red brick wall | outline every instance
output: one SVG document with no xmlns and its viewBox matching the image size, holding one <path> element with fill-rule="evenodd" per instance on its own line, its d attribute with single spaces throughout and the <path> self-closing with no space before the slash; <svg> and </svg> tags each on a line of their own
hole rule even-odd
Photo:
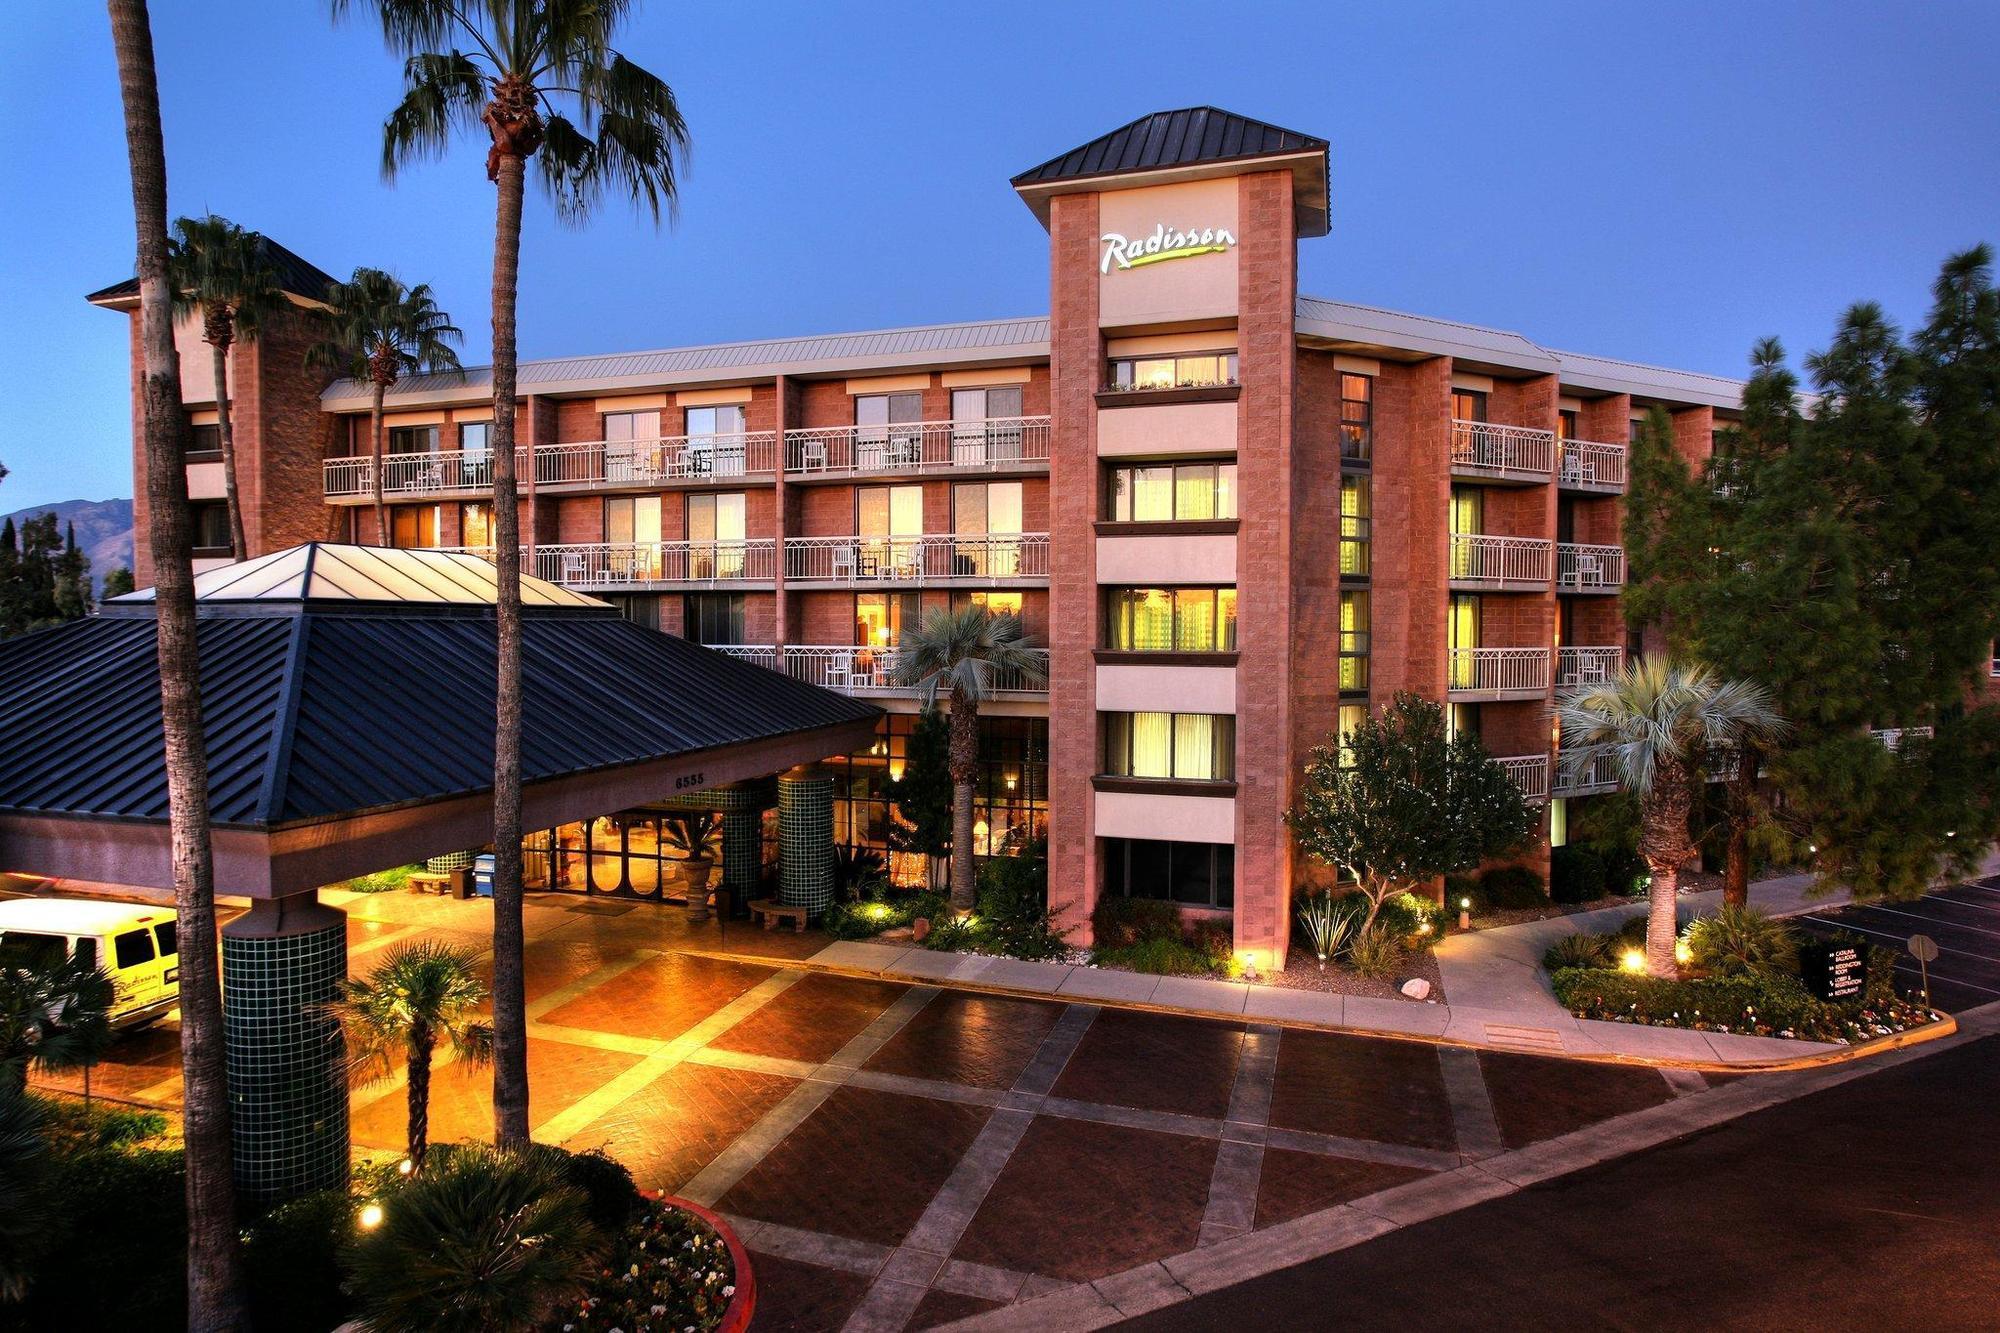
<svg viewBox="0 0 2000 1333">
<path fill-rule="evenodd" d="M 266 327 L 258 341 L 232 347 L 232 423 L 237 444 L 237 478 L 249 556 L 253 557 L 331 535 L 337 519 L 325 506 L 322 458 L 326 429 L 318 398 L 331 376 L 305 368 L 305 353 L 319 335 L 301 312 L 288 311 Z"/>
<path fill-rule="evenodd" d="M 1376 388 L 1373 473 L 1373 576 L 1371 586 L 1371 704 L 1379 711 L 1400 690 L 1442 702 L 1445 696 L 1448 642 L 1444 602 L 1448 571 L 1450 360 L 1434 358 L 1412 364 L 1384 363 Z"/>
</svg>

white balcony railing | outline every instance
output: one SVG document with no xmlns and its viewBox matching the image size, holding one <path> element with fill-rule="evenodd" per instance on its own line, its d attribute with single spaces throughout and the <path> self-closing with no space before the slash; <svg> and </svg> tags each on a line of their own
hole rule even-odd
<svg viewBox="0 0 2000 1333">
<path fill-rule="evenodd" d="M 1872 729 L 1869 736 L 1893 752 L 1899 750 L 1906 739 L 1914 737 L 1931 738 L 1935 733 L 1931 726 L 1926 725 L 1902 728 Z"/>
<path fill-rule="evenodd" d="M 566 587 L 587 588 L 643 587 L 666 584 L 729 584 L 773 581 L 776 572 L 777 552 L 774 538 L 729 541 L 626 543 L 585 543 L 538 546 L 532 554 L 533 575 Z"/>
<path fill-rule="evenodd" d="M 833 645 L 790 645 L 780 650 L 773 646 L 721 646 L 717 650 L 823 687 L 852 693 L 915 694 L 917 689 L 893 683 L 895 648 Z M 1047 694 L 1047 650 L 1038 650 L 1044 666 L 1040 674 L 999 673 L 989 685 L 994 691 L 1033 694 Z"/>
<path fill-rule="evenodd" d="M 779 669 L 778 649 L 772 645 L 710 645 L 717 652 L 773 670 Z"/>
<path fill-rule="evenodd" d="M 1625 582 L 1625 554 L 1621 546 L 1560 543 L 1557 552 L 1558 588 L 1571 591 L 1616 591 Z"/>
<path fill-rule="evenodd" d="M 1465 694 L 1543 694 L 1549 690 L 1549 650 L 1545 648 L 1479 648 L 1451 650 L 1448 685 L 1450 692 Z"/>
<path fill-rule="evenodd" d="M 1545 802 L 1549 796 L 1549 757 L 1545 754 L 1514 757 L 1500 757 L 1495 760 L 1522 790 L 1529 803 Z"/>
<path fill-rule="evenodd" d="M 937 583 L 955 580 L 980 581 L 1046 579 L 1049 572 L 1049 539 L 1046 533 L 1025 534 L 967 535 L 854 536 L 789 538 L 785 542 L 785 573 L 787 580 L 850 583 Z"/>
<path fill-rule="evenodd" d="M 928 469 L 997 470 L 1023 463 L 1045 463 L 1049 457 L 1050 426 L 1048 416 L 821 428 L 786 431 L 785 442 L 786 471 L 804 473 L 919 471 Z"/>
<path fill-rule="evenodd" d="M 1565 646 L 1558 649 L 1556 684 L 1565 687 L 1603 683 L 1615 678 L 1623 666 L 1623 649 L 1618 647 L 1573 647 Z"/>
<path fill-rule="evenodd" d="M 491 450 L 454 450 L 422 453 L 386 454 L 382 461 L 382 491 L 384 496 L 439 495 L 458 492 L 491 490 L 492 482 Z M 374 461 L 371 455 L 330 458 L 323 462 L 324 495 L 329 499 L 373 496 Z M 517 457 L 525 458 L 526 450 L 517 450 Z"/>
<path fill-rule="evenodd" d="M 533 464 L 535 484 L 554 486 L 646 486 L 688 481 L 723 480 L 776 473 L 778 453 L 776 432 L 750 432 L 624 440 L 554 443 L 534 446 Z"/>
<path fill-rule="evenodd" d="M 1552 431 L 1456 419 L 1452 423 L 1452 466 L 1455 472 L 1545 480 L 1552 470 L 1555 454 L 1555 437 Z"/>
<path fill-rule="evenodd" d="M 1599 752 L 1587 755 L 1570 755 L 1558 750 L 1554 774 L 1554 789 L 1556 794 L 1566 796 L 1584 795 L 1616 790 L 1620 784 L 1615 756 L 1608 752 Z"/>
<path fill-rule="evenodd" d="M 1450 578 L 1455 583 L 1499 584 L 1514 583 L 1547 583 L 1550 578 L 1554 543 L 1546 539 L 1455 533 L 1451 535 L 1451 559 Z"/>
<path fill-rule="evenodd" d="M 1623 491 L 1627 481 L 1628 445 L 1571 439 L 1558 443 L 1558 481 L 1566 487 L 1607 491 Z"/>
</svg>

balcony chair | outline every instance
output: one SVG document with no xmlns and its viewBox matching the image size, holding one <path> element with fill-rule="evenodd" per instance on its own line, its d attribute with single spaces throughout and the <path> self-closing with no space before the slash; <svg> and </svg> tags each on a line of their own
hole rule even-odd
<svg viewBox="0 0 2000 1333">
<path fill-rule="evenodd" d="M 562 552 L 560 558 L 560 582 L 566 586 L 586 581 L 587 563 L 584 555 L 579 552 Z"/>
<path fill-rule="evenodd" d="M 851 582 L 858 576 L 858 549 L 851 545 L 842 545 L 830 548 L 832 578 L 837 579 L 844 579 Z"/>
<path fill-rule="evenodd" d="M 1600 586 L 1603 582 L 1604 572 L 1602 559 L 1595 555 L 1581 554 L 1576 557 L 1572 571 L 1565 582 L 1574 587 Z"/>
<path fill-rule="evenodd" d="M 818 438 L 802 442 L 799 447 L 797 468 L 802 471 L 811 471 L 826 470 L 828 466 L 828 457 L 826 443 Z"/>
</svg>

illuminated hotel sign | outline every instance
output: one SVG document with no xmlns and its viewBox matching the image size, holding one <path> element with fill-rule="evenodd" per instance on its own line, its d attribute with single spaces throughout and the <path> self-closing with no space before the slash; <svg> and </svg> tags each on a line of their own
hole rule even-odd
<svg viewBox="0 0 2000 1333">
<path fill-rule="evenodd" d="M 1209 228 L 1185 232 L 1168 228 L 1160 223 L 1151 234 L 1134 240 L 1115 232 L 1103 233 L 1100 239 L 1105 248 L 1099 271 L 1107 275 L 1115 268 L 1130 269 L 1170 260 L 1226 251 L 1236 244 L 1236 238 L 1226 228 Z"/>
</svg>

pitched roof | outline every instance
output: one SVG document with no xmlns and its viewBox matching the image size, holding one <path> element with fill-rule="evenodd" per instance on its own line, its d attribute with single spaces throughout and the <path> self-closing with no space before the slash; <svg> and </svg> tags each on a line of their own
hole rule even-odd
<svg viewBox="0 0 2000 1333">
<path fill-rule="evenodd" d="M 212 811 L 217 826 L 263 830 L 485 792 L 492 775 L 496 636 L 490 604 L 398 602 L 201 602 L 197 609 L 197 638 Z M 623 620 L 609 605 L 528 607 L 523 615 L 523 782 L 529 784 L 870 720 L 874 706 Z M 0 812 L 161 822 L 167 814 L 153 607 L 120 601 L 100 615 L 0 643 Z"/>
<path fill-rule="evenodd" d="M 1318 236 L 1326 233 L 1329 202 L 1325 157 L 1329 141 L 1209 106 L 1201 106 L 1148 114 L 1013 177 L 1012 186 L 1030 198 L 1030 204 L 1046 221 L 1045 202 L 1037 207 L 1036 196 L 1062 192 L 1064 184 L 1140 172 L 1190 171 L 1266 157 L 1305 155 L 1318 157 L 1317 169 L 1300 172 L 1296 204 L 1300 236 Z"/>
<path fill-rule="evenodd" d="M 314 302 L 324 301 L 327 286 L 337 280 L 269 237 L 260 235 L 261 248 L 275 269 L 281 290 Z M 90 294 L 85 299 L 94 304 L 117 306 L 136 301 L 138 294 L 138 279 L 133 277 Z"/>
<path fill-rule="evenodd" d="M 471 604 L 492 606 L 496 595 L 496 569 L 490 562 L 464 553 L 313 542 L 204 572 L 194 580 L 197 603 L 265 603 L 322 600 L 405 605 Z M 602 607 L 606 604 L 539 578 L 521 576 L 523 605 L 543 606 Z M 115 604 L 152 602 L 155 589 L 146 588 L 110 600 Z"/>
</svg>

